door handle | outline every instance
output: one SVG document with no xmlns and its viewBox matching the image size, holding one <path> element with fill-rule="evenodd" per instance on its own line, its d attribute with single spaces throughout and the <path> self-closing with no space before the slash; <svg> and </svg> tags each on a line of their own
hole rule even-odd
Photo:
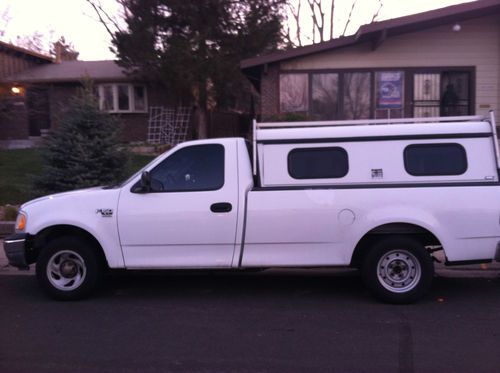
<svg viewBox="0 0 500 373">
<path fill-rule="evenodd" d="M 232 210 L 232 206 L 231 203 L 225 202 L 221 202 L 219 203 L 215 203 L 210 206 L 210 210 L 215 213 L 226 213 L 231 211 Z"/>
</svg>

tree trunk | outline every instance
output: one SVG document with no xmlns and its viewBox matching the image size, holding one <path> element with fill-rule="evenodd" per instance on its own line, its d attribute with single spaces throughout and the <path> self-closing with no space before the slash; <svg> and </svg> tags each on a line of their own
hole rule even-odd
<svg viewBox="0 0 500 373">
<path fill-rule="evenodd" d="M 206 81 L 200 81 L 198 84 L 198 105 L 197 130 L 197 134 L 199 139 L 204 139 L 208 137 L 208 133 L 207 110 L 207 94 Z"/>
<path fill-rule="evenodd" d="M 207 113 L 206 109 L 199 107 L 198 106 L 197 113 L 197 133 L 198 139 L 206 139 L 208 136 L 208 130 Z"/>
</svg>

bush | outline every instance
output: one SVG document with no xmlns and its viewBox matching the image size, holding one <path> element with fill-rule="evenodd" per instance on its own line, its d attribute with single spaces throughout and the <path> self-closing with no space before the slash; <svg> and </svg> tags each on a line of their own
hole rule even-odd
<svg viewBox="0 0 500 373">
<path fill-rule="evenodd" d="M 35 187 L 42 193 L 51 193 L 96 186 L 113 184 L 123 177 L 125 166 L 127 162 L 126 153 L 118 147 L 118 125 L 109 114 L 100 111 L 91 84 L 86 83 L 77 96 L 73 98 L 59 126 L 50 136 L 42 153 L 44 163 L 42 175 L 34 179 Z"/>
<path fill-rule="evenodd" d="M 6 205 L 3 210 L 3 220 L 8 221 L 15 221 L 17 216 L 18 210 L 15 206 L 7 205 Z"/>
</svg>

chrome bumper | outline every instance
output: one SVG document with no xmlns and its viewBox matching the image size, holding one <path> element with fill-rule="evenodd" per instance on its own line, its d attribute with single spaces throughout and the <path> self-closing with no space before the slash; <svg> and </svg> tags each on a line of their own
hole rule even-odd
<svg viewBox="0 0 500 373">
<path fill-rule="evenodd" d="M 7 258 L 10 265 L 16 267 L 20 269 L 27 269 L 29 266 L 27 255 L 27 250 L 29 235 L 25 233 L 18 233 L 6 237 L 4 241 L 4 250 Z"/>
</svg>

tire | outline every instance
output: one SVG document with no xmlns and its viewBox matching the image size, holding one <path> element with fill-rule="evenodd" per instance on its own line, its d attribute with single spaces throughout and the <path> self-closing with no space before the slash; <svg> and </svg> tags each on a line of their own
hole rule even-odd
<svg viewBox="0 0 500 373">
<path fill-rule="evenodd" d="M 59 300 L 77 300 L 85 298 L 95 289 L 99 282 L 103 273 L 103 265 L 96 249 L 86 241 L 78 237 L 68 236 L 54 239 L 47 244 L 42 250 L 38 258 L 36 265 L 36 275 L 40 286 L 49 297 Z"/>
<path fill-rule="evenodd" d="M 397 304 L 405 304 L 414 302 L 421 298 L 430 288 L 434 274 L 434 267 L 432 258 L 421 243 L 411 237 L 399 236 L 392 236 L 377 241 L 369 250 L 364 259 L 362 269 L 362 275 L 366 285 L 377 298 L 385 302 Z"/>
</svg>

